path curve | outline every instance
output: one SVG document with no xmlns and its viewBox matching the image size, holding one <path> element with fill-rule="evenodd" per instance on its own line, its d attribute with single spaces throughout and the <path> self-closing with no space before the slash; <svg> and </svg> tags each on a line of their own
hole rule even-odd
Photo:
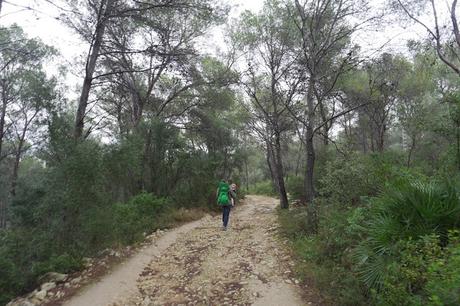
<svg viewBox="0 0 460 306">
<path fill-rule="evenodd" d="M 86 287 L 78 294 L 74 296 L 68 301 L 62 304 L 66 306 L 104 306 L 109 305 L 120 299 L 138 292 L 136 281 L 146 266 L 147 266 L 154 256 L 157 256 L 167 249 L 172 244 L 176 241 L 179 236 L 199 226 L 202 221 L 195 221 L 181 226 L 168 232 L 155 242 L 141 249 L 141 251 L 121 264 L 110 273 L 101 279 L 96 283 Z"/>
<path fill-rule="evenodd" d="M 277 234 L 278 223 L 275 210 L 278 201 L 269 197 L 257 196 L 248 196 L 245 205 L 236 207 L 232 212 L 230 218 L 230 227 L 228 231 L 221 231 L 221 217 L 207 217 L 170 231 L 154 244 L 147 247 L 116 269 L 112 273 L 74 297 L 64 305 L 75 306 L 140 305 L 144 306 L 165 305 L 281 305 L 285 306 L 312 305 L 316 303 L 302 301 L 300 293 L 306 288 L 300 288 L 292 272 L 293 262 L 286 251 L 287 247 Z"/>
</svg>

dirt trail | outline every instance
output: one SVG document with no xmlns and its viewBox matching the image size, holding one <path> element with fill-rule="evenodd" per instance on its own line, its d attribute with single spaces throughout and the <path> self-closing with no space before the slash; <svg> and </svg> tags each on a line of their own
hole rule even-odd
<svg viewBox="0 0 460 306">
<path fill-rule="evenodd" d="M 228 231 L 222 231 L 220 217 L 206 217 L 199 221 L 193 222 L 169 232 L 157 241 L 156 245 L 151 245 L 122 265 L 111 274 L 69 301 L 65 305 L 80 306 L 95 305 L 244 305 L 313 305 L 317 303 L 302 301 L 300 296 L 301 290 L 291 270 L 293 264 L 282 241 L 276 236 L 277 224 L 275 209 L 277 201 L 271 198 L 259 196 L 248 196 L 246 204 L 233 209 L 230 218 L 230 227 Z"/>
</svg>

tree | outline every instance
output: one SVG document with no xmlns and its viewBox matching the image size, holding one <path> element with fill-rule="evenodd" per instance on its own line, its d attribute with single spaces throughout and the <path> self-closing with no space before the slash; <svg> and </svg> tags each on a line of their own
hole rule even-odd
<svg viewBox="0 0 460 306">
<path fill-rule="evenodd" d="M 303 87 L 305 95 L 304 108 L 304 113 L 300 115 L 295 112 L 291 112 L 305 127 L 305 136 L 307 168 L 305 175 L 305 187 L 306 201 L 308 202 L 310 223 L 312 227 L 312 231 L 316 231 L 317 225 L 316 210 L 314 202 L 315 195 L 314 178 L 315 159 L 316 157 L 314 139 L 316 134 L 333 120 L 351 111 L 353 109 L 344 109 L 319 122 L 316 110 L 326 109 L 325 102 L 332 95 L 339 79 L 355 60 L 355 48 L 350 42 L 351 35 L 375 17 L 367 16 L 362 20 L 353 24 L 349 22 L 351 17 L 357 17 L 368 11 L 368 1 L 358 1 L 342 0 L 338 1 L 320 0 L 309 0 L 303 1 L 295 0 L 293 6 L 289 8 L 299 36 L 299 51 L 301 55 L 298 62 L 306 69 L 301 71 L 304 75 L 305 83 Z"/>
<path fill-rule="evenodd" d="M 440 10 L 441 2 L 433 0 L 395 0 L 391 2 L 398 11 L 402 11 L 408 18 L 423 27 L 428 33 L 439 58 L 460 77 L 460 66 L 457 60 L 460 55 L 460 34 L 459 25 L 457 19 L 457 14 L 458 0 L 447 1 L 450 9 L 450 18 L 449 22 L 444 23 L 443 14 L 440 14 Z M 428 11 L 431 21 L 426 21 L 421 17 Z"/>
<path fill-rule="evenodd" d="M 123 75 L 124 82 L 120 84 L 129 89 L 132 101 L 134 121 L 138 123 L 146 98 L 150 99 L 150 95 L 155 85 L 166 68 L 170 67 L 174 58 L 191 45 L 191 40 L 203 34 L 204 30 L 220 15 L 221 11 L 209 1 L 185 0 L 181 1 L 159 0 L 151 0 L 143 2 L 126 3 L 116 0 L 91 0 L 84 4 L 79 1 L 69 1 L 70 13 L 66 18 L 66 22 L 90 45 L 85 65 L 85 75 L 76 115 L 74 137 L 78 139 L 89 134 L 83 133 L 84 123 L 88 113 L 87 107 L 94 80 L 114 74 Z M 147 55 L 147 67 L 139 67 L 139 63 L 144 63 L 139 55 Z M 136 45 L 140 37 L 145 43 L 145 48 L 138 49 Z M 105 62 L 107 67 L 116 68 L 107 70 L 101 65 L 101 56 Z M 146 78 L 142 79 L 135 75 L 143 72 Z M 138 84 L 144 80 L 147 84 L 146 88 L 142 88 L 143 84 Z M 187 28 L 182 26 L 184 22 L 191 22 Z M 131 36 L 124 33 L 127 28 L 129 34 L 138 34 Z M 140 91 L 146 92 L 139 96 Z"/>
<path fill-rule="evenodd" d="M 281 2 L 277 1 L 267 1 L 261 13 L 257 15 L 246 12 L 243 16 L 238 27 L 240 30 L 233 34 L 235 41 L 246 53 L 247 70 L 243 75 L 242 84 L 251 102 L 247 109 L 253 116 L 251 128 L 261 137 L 265 144 L 267 155 L 267 164 L 276 188 L 280 196 L 281 208 L 288 208 L 288 202 L 285 184 L 282 145 L 283 135 L 294 126 L 286 107 L 296 98 L 301 81 L 300 75 L 296 72 L 298 68 L 296 64 L 297 56 L 294 51 L 295 32 L 293 32 L 293 25 Z"/>
<path fill-rule="evenodd" d="M 47 108 L 47 103 L 53 99 L 54 81 L 47 78 L 43 70 L 43 65 L 55 52 L 53 48 L 45 45 L 39 40 L 27 38 L 21 29 L 16 24 L 8 28 L 0 28 L 0 39 L 1 45 L 6 45 L 0 51 L 0 75 L 2 90 L 0 116 L 0 162 L 9 161 L 8 156 L 14 156 L 10 184 L 10 194 L 14 197 L 20 161 L 24 153 L 29 149 L 31 145 L 26 145 L 27 134 L 40 116 Z M 0 225 L 6 226 L 7 205 L 8 199 L 2 199 L 2 206 L 0 210 Z"/>
</svg>

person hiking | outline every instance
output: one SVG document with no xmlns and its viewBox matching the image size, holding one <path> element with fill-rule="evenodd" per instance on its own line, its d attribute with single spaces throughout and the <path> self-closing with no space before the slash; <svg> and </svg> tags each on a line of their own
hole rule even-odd
<svg viewBox="0 0 460 306">
<path fill-rule="evenodd" d="M 227 183 L 225 179 L 222 179 L 219 183 L 217 191 L 217 201 L 218 205 L 222 206 L 223 216 L 222 214 L 223 227 L 223 231 L 227 230 L 231 208 L 234 202 L 232 200 L 232 196 L 230 192 L 230 187 L 228 183 Z"/>
<path fill-rule="evenodd" d="M 232 207 L 234 207 L 237 202 L 237 185 L 234 183 L 233 182 L 230 186 L 230 192 L 232 204 Z"/>
</svg>

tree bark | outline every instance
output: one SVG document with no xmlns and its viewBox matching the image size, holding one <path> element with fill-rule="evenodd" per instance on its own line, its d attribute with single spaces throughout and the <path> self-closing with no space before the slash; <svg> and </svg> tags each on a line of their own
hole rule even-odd
<svg viewBox="0 0 460 306">
<path fill-rule="evenodd" d="M 417 136 L 413 135 L 411 141 L 411 143 L 408 154 L 407 167 L 410 168 L 411 166 L 413 152 L 414 152 L 416 144 L 416 137 Z"/>
<path fill-rule="evenodd" d="M 15 157 L 11 179 L 11 186 L 10 193 L 13 198 L 16 194 L 16 189 L 18 177 L 19 166 L 23 148 L 25 137 L 25 131 L 24 131 L 19 142 L 17 150 Z"/>
<path fill-rule="evenodd" d="M 460 126 L 457 125 L 456 130 L 456 148 L 457 153 L 456 151 L 457 159 L 457 166 L 459 171 L 460 169 Z"/>
<path fill-rule="evenodd" d="M 277 174 L 277 170 L 275 164 L 275 159 L 274 157 L 272 144 L 267 139 L 266 143 L 267 147 L 267 154 L 266 158 L 268 167 L 270 172 L 272 184 L 276 192 L 279 193 L 279 188 L 277 180 L 278 175 Z"/>
<path fill-rule="evenodd" d="M 304 183 L 305 185 L 305 191 L 307 206 L 308 219 L 308 223 L 312 232 L 316 234 L 318 225 L 316 207 L 314 200 L 315 196 L 314 179 L 315 154 L 314 141 L 313 142 L 314 134 L 315 110 L 313 98 L 313 83 L 310 79 L 306 98 L 307 100 L 308 123 L 306 127 L 306 144 L 307 162 L 307 166 Z"/>
<path fill-rule="evenodd" d="M 285 186 L 284 177 L 284 172 L 282 160 L 281 147 L 280 136 L 278 132 L 275 136 L 275 145 L 276 155 L 275 153 L 276 161 L 275 159 L 276 165 L 276 171 L 277 181 L 279 189 L 280 201 L 280 205 L 282 209 L 288 209 L 289 205 Z"/>
<path fill-rule="evenodd" d="M 2 104 L 0 112 L 0 161 L 2 158 L 2 147 L 4 135 L 5 131 L 4 132 L 5 120 L 7 104 L 7 99 L 6 94 L 5 81 L 3 80 L 1 81 L 2 85 Z"/>
<path fill-rule="evenodd" d="M 0 229 L 5 229 L 6 227 L 6 219 L 7 221 L 6 214 L 7 210 L 6 209 L 6 200 L 2 199 L 0 199 Z"/>
<path fill-rule="evenodd" d="M 100 5 L 98 15 L 98 22 L 97 22 L 93 41 L 90 48 L 86 64 L 85 76 L 77 110 L 75 122 L 74 137 L 75 139 L 79 139 L 83 136 L 84 122 L 86 114 L 86 109 L 88 104 L 89 94 L 92 86 L 93 76 L 103 40 L 104 33 L 106 28 L 108 18 L 112 11 L 114 0 L 103 0 Z"/>
</svg>

